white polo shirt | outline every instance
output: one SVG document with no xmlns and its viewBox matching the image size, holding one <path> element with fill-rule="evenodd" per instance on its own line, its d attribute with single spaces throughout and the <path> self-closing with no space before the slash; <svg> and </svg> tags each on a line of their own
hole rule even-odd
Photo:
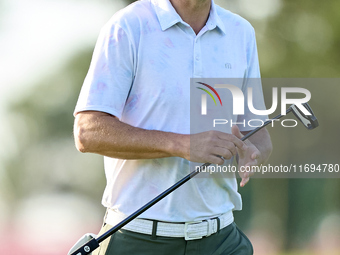
<svg viewBox="0 0 340 255">
<path fill-rule="evenodd" d="M 75 113 L 88 110 L 102 111 L 117 116 L 120 120 L 133 126 L 151 130 L 159 130 L 185 134 L 190 134 L 190 78 L 239 78 L 260 77 L 254 30 L 246 20 L 212 3 L 209 19 L 204 27 L 197 36 L 189 25 L 184 22 L 174 9 L 168 0 L 140 0 L 117 12 L 101 31 L 93 56 L 90 68 L 83 85 L 76 108 Z M 123 214 L 129 215 L 189 173 L 189 162 L 185 159 L 173 157 L 169 158 L 142 160 L 126 160 L 104 157 L 107 184 L 102 201 L 103 205 Z M 144 213 L 139 217 L 171 222 L 184 222 L 200 220 L 220 215 L 229 211 L 241 209 L 241 197 L 237 190 L 236 178 L 194 178 Z M 262 89 L 259 85 L 254 101 L 254 105 L 263 105 Z M 247 110 L 244 118 L 253 118 Z"/>
</svg>

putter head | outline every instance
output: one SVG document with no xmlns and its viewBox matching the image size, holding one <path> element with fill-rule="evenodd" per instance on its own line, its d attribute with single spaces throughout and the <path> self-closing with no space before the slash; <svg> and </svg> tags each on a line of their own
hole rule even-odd
<svg viewBox="0 0 340 255">
<path fill-rule="evenodd" d="M 292 105 L 291 108 L 292 111 L 297 118 L 308 130 L 311 130 L 319 126 L 318 120 L 317 119 L 308 103 L 304 103 L 302 104 L 305 108 L 311 115 L 307 115 L 302 112 L 296 105 Z"/>
</svg>

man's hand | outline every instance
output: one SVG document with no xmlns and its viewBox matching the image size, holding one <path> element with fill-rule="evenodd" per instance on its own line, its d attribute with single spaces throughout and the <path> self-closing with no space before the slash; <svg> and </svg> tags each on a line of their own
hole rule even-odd
<svg viewBox="0 0 340 255">
<path fill-rule="evenodd" d="M 87 111 L 77 114 L 75 119 L 74 132 L 76 145 L 79 151 L 95 153 L 113 158 L 128 159 L 148 159 L 170 157 L 181 157 L 193 162 L 219 164 L 223 164 L 225 159 L 229 159 L 233 156 L 240 155 L 240 164 L 244 165 L 249 164 L 261 164 L 269 157 L 271 150 L 271 144 L 269 135 L 265 129 L 262 129 L 249 139 L 251 142 L 244 142 L 240 140 L 243 136 L 237 127 L 233 127 L 232 135 L 217 131 L 209 131 L 192 135 L 183 134 L 179 134 L 154 130 L 147 130 L 131 126 L 120 121 L 112 115 L 106 113 L 94 111 Z M 242 187 L 249 180 L 249 176 L 242 177 Z"/>
<path fill-rule="evenodd" d="M 203 163 L 223 164 L 224 159 L 229 159 L 233 156 L 237 155 L 237 148 L 242 149 L 245 144 L 238 138 L 233 135 L 217 131 L 209 131 L 193 135 L 183 134 L 179 134 L 154 130 L 148 130 L 134 127 L 120 121 L 115 117 L 106 113 L 95 111 L 87 111 L 77 114 L 75 119 L 74 132 L 76 145 L 79 151 L 95 153 L 113 158 L 130 159 L 148 159 L 168 157 L 181 157 L 191 161 Z"/>
<path fill-rule="evenodd" d="M 250 178 L 254 173 L 250 171 L 249 172 L 249 167 L 259 165 L 261 157 L 261 153 L 255 145 L 253 144 L 248 140 L 246 140 L 245 142 L 244 140 L 245 146 L 243 150 L 237 149 L 238 155 L 238 166 L 239 174 L 242 179 L 240 185 L 242 187 L 243 187 L 248 183 Z M 235 124 L 232 128 L 232 134 L 239 138 L 241 140 L 243 136 L 239 129 Z M 243 166 L 242 171 L 241 170 L 241 166 L 242 168 Z"/>
<path fill-rule="evenodd" d="M 208 131 L 206 132 L 199 133 L 190 136 L 190 155 L 188 159 L 189 160 L 194 162 L 218 164 L 220 165 L 224 163 L 224 159 L 229 159 L 233 156 L 236 156 L 238 151 L 243 151 L 246 147 L 245 143 L 233 134 L 229 134 L 217 131 Z"/>
</svg>

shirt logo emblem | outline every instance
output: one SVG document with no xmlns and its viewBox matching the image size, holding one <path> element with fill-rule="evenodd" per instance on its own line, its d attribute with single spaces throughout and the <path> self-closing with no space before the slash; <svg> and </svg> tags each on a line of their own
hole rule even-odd
<svg viewBox="0 0 340 255">
<path fill-rule="evenodd" d="M 228 69 L 232 69 L 232 67 L 231 63 L 225 63 L 225 68 Z"/>
</svg>

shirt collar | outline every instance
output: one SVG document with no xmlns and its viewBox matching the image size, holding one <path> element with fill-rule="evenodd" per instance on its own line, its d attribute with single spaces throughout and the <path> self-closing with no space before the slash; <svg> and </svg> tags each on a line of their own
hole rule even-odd
<svg viewBox="0 0 340 255">
<path fill-rule="evenodd" d="M 167 29 L 180 22 L 184 23 L 180 16 L 179 15 L 173 7 L 169 0 L 151 0 L 151 1 L 155 8 L 156 13 L 162 29 L 164 31 Z"/>
<path fill-rule="evenodd" d="M 167 29 L 180 22 L 184 24 L 184 22 L 176 11 L 173 7 L 169 0 L 151 0 L 151 1 L 155 8 L 156 13 L 162 29 L 164 31 Z M 214 2 L 214 0 L 212 0 L 211 8 L 209 17 L 207 22 L 207 26 L 209 30 L 211 30 L 217 27 L 225 34 L 226 33 L 224 24 L 218 15 L 216 6 Z"/>
<path fill-rule="evenodd" d="M 209 17 L 207 23 L 208 29 L 212 30 L 213 29 L 217 27 L 218 27 L 223 34 L 226 34 L 226 31 L 225 26 L 217 12 L 217 5 L 215 5 L 214 0 L 212 0 L 211 8 Z"/>
</svg>

